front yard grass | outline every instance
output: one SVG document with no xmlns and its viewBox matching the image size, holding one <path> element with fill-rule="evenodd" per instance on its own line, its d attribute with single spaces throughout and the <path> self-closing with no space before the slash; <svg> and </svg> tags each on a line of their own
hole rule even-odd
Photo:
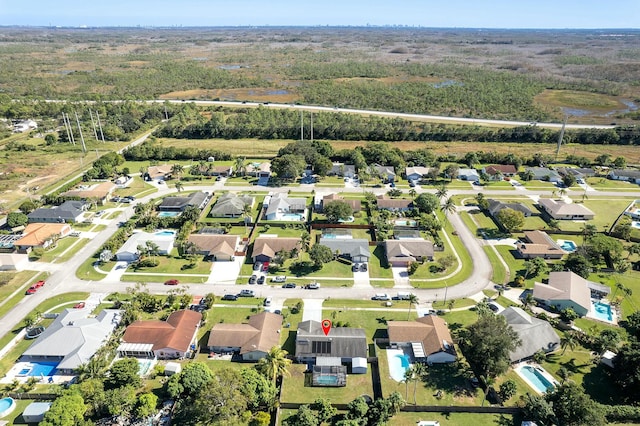
<svg viewBox="0 0 640 426">
<path fill-rule="evenodd" d="M 620 214 L 624 211 L 631 201 L 631 198 L 623 199 L 625 198 L 615 199 L 608 198 L 606 199 L 596 199 L 594 197 L 584 201 L 583 205 L 595 213 L 594 220 L 583 221 L 559 220 L 560 230 L 571 231 L 580 231 L 586 223 L 595 225 L 598 231 L 608 230 Z M 578 202 L 575 198 L 573 202 Z"/>
<path fill-rule="evenodd" d="M 334 309 L 323 307 L 323 318 L 330 318 L 335 326 L 339 322 L 348 327 L 361 328 L 365 330 L 366 336 L 368 341 L 387 335 L 387 321 L 392 320 L 404 321 L 417 319 L 417 312 L 412 308 L 410 313 L 407 309 L 384 310 L 376 311 L 341 309 Z"/>
<path fill-rule="evenodd" d="M 497 254 L 493 247 L 489 246 L 483 246 L 483 249 L 488 257 L 492 267 L 493 272 L 492 277 L 492 281 L 497 284 L 505 284 L 510 276 L 510 272 L 506 270 L 503 264 L 499 259 L 499 254 Z"/>
<path fill-rule="evenodd" d="M 24 290 L 36 281 L 40 279 L 46 279 L 48 275 L 47 273 L 40 273 L 33 271 L 23 271 L 19 272 L 4 272 L 1 276 L 3 285 L 0 286 L 0 300 L 4 301 L 0 307 L 0 318 L 4 317 L 24 296 L 25 298 Z M 17 292 L 13 297 L 9 299 L 9 296 L 17 291 Z"/>
<path fill-rule="evenodd" d="M 89 281 L 100 281 L 108 276 L 99 272 L 95 269 L 94 265 L 98 260 L 92 256 L 85 261 L 76 271 L 76 277 L 82 280 Z M 105 264 L 100 266 L 101 270 L 108 271 L 114 266 L 112 265 Z"/>
<path fill-rule="evenodd" d="M 129 282 L 162 283 L 172 276 L 170 273 L 157 275 L 131 274 L 126 273 L 121 276 L 121 281 L 125 282 Z M 204 283 L 208 280 L 208 275 L 190 275 L 188 276 L 180 276 L 176 278 L 182 283 Z"/>
</svg>

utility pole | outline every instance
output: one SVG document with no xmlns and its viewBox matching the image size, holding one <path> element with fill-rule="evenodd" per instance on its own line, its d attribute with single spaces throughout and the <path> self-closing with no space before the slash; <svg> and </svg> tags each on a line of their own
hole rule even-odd
<svg viewBox="0 0 640 426">
<path fill-rule="evenodd" d="M 71 127 L 69 123 L 68 122 L 68 117 L 64 114 L 66 113 L 62 112 L 63 117 L 63 121 L 67 134 L 70 143 L 72 143 L 75 147 L 75 142 L 73 138 L 73 135 Z"/>
<path fill-rule="evenodd" d="M 97 142 L 98 140 L 97 131 L 92 112 L 91 108 L 90 111 L 90 115 L 92 126 L 94 132 L 94 136 Z"/>
<path fill-rule="evenodd" d="M 313 136 L 314 138 L 313 131 L 313 112 L 310 113 L 311 125 L 310 140 L 313 141 Z"/>
<path fill-rule="evenodd" d="M 82 144 L 82 148 L 83 152 L 87 152 L 86 147 L 83 135 L 80 124 L 78 116 L 76 111 L 74 111 L 75 116 L 81 139 Z"/>
<path fill-rule="evenodd" d="M 301 141 L 304 141 L 304 136 L 303 119 L 303 112 L 301 109 L 301 123 L 300 127 L 301 137 Z"/>
<path fill-rule="evenodd" d="M 100 131 L 102 142 L 104 143 L 105 141 L 101 124 L 99 115 L 97 111 L 96 110 L 96 115 L 98 124 Z"/>
<path fill-rule="evenodd" d="M 568 114 L 565 114 L 565 118 L 560 132 L 559 137 L 557 144 L 556 157 L 555 155 L 556 161 L 559 155 L 561 144 L 562 144 L 565 131 L 565 129 L 569 116 Z"/>
</svg>

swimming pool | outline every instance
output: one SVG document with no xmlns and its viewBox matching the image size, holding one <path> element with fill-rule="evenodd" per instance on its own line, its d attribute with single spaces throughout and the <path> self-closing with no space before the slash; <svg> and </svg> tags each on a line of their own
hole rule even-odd
<svg viewBox="0 0 640 426">
<path fill-rule="evenodd" d="M 398 349 L 387 349 L 387 355 L 390 374 L 393 379 L 398 382 L 402 382 L 404 379 L 405 372 L 410 366 L 410 357 L 403 352 L 402 350 Z"/>
<path fill-rule="evenodd" d="M 22 377 L 28 376 L 30 377 L 34 377 L 49 376 L 53 375 L 57 367 L 58 363 L 48 362 L 28 362 L 15 376 Z"/>
<path fill-rule="evenodd" d="M 577 248 L 576 244 L 573 241 L 569 240 L 559 240 L 557 241 L 562 250 L 569 252 L 574 252 Z"/>
<path fill-rule="evenodd" d="M 154 235 L 159 236 L 164 236 L 168 237 L 173 236 L 175 235 L 175 231 L 165 230 L 164 231 L 160 231 L 155 233 Z"/>
<path fill-rule="evenodd" d="M 395 225 L 400 226 L 416 226 L 417 222 L 414 220 L 395 220 Z"/>
<path fill-rule="evenodd" d="M 5 416 L 12 412 L 15 409 L 16 405 L 15 401 L 11 398 L 7 397 L 5 398 L 0 399 L 0 418 Z"/>
<path fill-rule="evenodd" d="M 324 375 L 316 377 L 316 383 L 320 384 L 321 385 L 334 385 L 334 386 L 338 384 L 338 376 L 336 375 Z"/>
<path fill-rule="evenodd" d="M 180 215 L 180 212 L 162 211 L 158 213 L 158 217 L 176 217 Z"/>
<path fill-rule="evenodd" d="M 611 306 L 609 304 L 598 301 L 593 301 L 592 299 L 591 305 L 592 303 L 592 308 L 591 312 L 595 318 L 603 321 L 612 322 L 613 320 L 613 314 Z"/>
<path fill-rule="evenodd" d="M 304 221 L 304 219 L 305 219 L 303 214 L 293 213 L 286 213 L 281 216 L 280 220 L 289 221 Z"/>
<path fill-rule="evenodd" d="M 549 374 L 541 367 L 536 367 L 528 365 L 524 365 L 515 371 L 524 379 L 527 384 L 540 393 L 544 393 L 554 388 L 554 384 L 546 377 Z"/>
<path fill-rule="evenodd" d="M 147 359 L 138 359 L 138 366 L 139 364 L 138 375 L 141 376 L 145 376 L 149 371 L 153 364 L 153 360 Z"/>
</svg>

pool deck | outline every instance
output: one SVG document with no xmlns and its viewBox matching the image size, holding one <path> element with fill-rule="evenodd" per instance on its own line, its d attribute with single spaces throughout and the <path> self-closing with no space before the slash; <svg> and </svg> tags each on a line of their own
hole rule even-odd
<svg viewBox="0 0 640 426">
<path fill-rule="evenodd" d="M 4 377 L 0 379 L 0 384 L 4 384 L 11 383 L 16 380 L 20 383 L 25 383 L 32 377 L 38 378 L 41 383 L 48 383 L 50 376 L 53 380 L 53 383 L 58 384 L 62 384 L 70 381 L 75 376 L 71 375 L 67 375 L 39 376 L 20 376 L 19 372 L 25 368 L 29 368 L 31 363 L 27 362 L 17 362 L 9 371 Z"/>
<path fill-rule="evenodd" d="M 547 380 L 557 386 L 559 383 L 553 376 L 538 364 L 530 361 L 528 362 L 523 362 L 516 364 L 512 367 L 518 376 L 532 389 L 539 395 L 545 394 L 536 387 L 533 384 L 529 379 L 522 374 L 520 370 L 525 366 L 529 366 L 534 368 L 540 372 Z"/>
<path fill-rule="evenodd" d="M 610 305 L 612 313 L 612 320 L 609 320 L 598 317 L 593 311 L 594 310 L 590 309 L 586 316 L 587 318 L 607 324 L 614 325 L 618 324 L 619 313 L 616 307 L 610 304 L 610 303 L 607 299 L 595 300 L 591 299 L 592 307 L 598 302 Z"/>
</svg>

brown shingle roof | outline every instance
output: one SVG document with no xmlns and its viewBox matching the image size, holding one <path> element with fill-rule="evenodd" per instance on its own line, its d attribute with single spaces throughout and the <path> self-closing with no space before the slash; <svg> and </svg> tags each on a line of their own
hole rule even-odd
<svg viewBox="0 0 640 426">
<path fill-rule="evenodd" d="M 66 197 L 93 198 L 97 198 L 99 199 L 107 197 L 116 186 L 113 182 L 102 182 L 93 188 L 88 190 L 72 190 L 62 193 L 61 196 Z"/>
<path fill-rule="evenodd" d="M 248 324 L 234 324 L 224 323 L 216 324 L 211 330 L 208 342 L 209 347 L 215 346 L 224 347 L 240 347 L 240 354 L 243 354 L 254 351 L 268 352 L 271 348 L 279 344 L 280 336 L 279 332 L 282 322 L 282 316 L 280 315 L 267 312 L 263 312 L 259 314 L 251 316 Z"/>
<path fill-rule="evenodd" d="M 174 311 L 165 321 L 152 320 L 148 321 L 136 321 L 127 327 L 122 340 L 126 343 L 140 343 L 153 344 L 153 350 L 155 350 L 167 348 L 185 352 L 189 350 L 189 346 L 198 325 L 202 318 L 201 314 L 195 311 L 187 310 Z"/>
<path fill-rule="evenodd" d="M 323 206 L 333 201 L 341 201 L 347 204 L 351 207 L 354 212 L 359 212 L 361 209 L 361 201 L 353 199 L 345 199 L 337 194 L 330 194 L 322 198 Z"/>
<path fill-rule="evenodd" d="M 235 248 L 238 242 L 239 236 L 235 235 L 205 234 L 193 234 L 188 237 L 188 242 L 194 243 L 197 247 L 199 251 L 212 255 L 224 254 L 226 255 L 233 256 L 235 252 Z"/>
<path fill-rule="evenodd" d="M 393 199 L 379 198 L 377 201 L 378 208 L 385 209 L 405 209 L 411 207 L 413 201 L 405 199 Z"/>
<path fill-rule="evenodd" d="M 453 340 L 444 319 L 433 315 L 429 315 L 419 318 L 415 321 L 388 321 L 388 331 L 390 342 L 420 342 L 423 346 L 426 356 L 443 351 L 452 352 L 453 348 Z"/>
<path fill-rule="evenodd" d="M 289 251 L 295 248 L 300 248 L 300 238 L 282 238 L 258 237 L 254 242 L 252 257 L 254 258 L 260 255 L 264 255 L 271 258 L 275 256 L 276 253 L 282 250 Z"/>
<path fill-rule="evenodd" d="M 488 166 L 485 168 L 485 172 L 490 175 L 495 175 L 498 171 L 503 174 L 515 174 L 517 171 L 514 165 L 501 165 L 495 164 L 497 165 L 492 165 Z"/>
<path fill-rule="evenodd" d="M 520 253 L 531 255 L 543 255 L 548 254 L 552 255 L 565 254 L 558 244 L 549 237 L 549 235 L 542 231 L 535 230 L 533 231 L 525 231 L 524 236 L 528 243 L 518 244 L 517 248 Z"/>
<path fill-rule="evenodd" d="M 32 223 L 27 225 L 24 231 L 24 235 L 18 240 L 14 242 L 14 245 L 19 246 L 41 246 L 54 235 L 68 234 L 71 230 L 70 226 L 66 224 L 36 223 Z"/>
</svg>

